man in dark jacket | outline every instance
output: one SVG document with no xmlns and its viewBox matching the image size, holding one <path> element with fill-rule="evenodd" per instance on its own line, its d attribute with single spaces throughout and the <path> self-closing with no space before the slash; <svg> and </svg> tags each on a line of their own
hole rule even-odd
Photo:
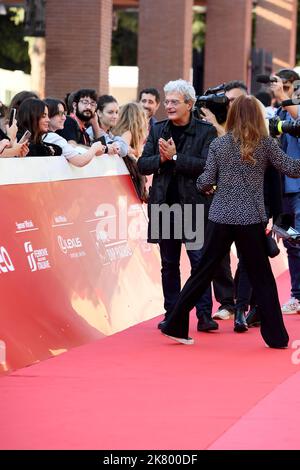
<svg viewBox="0 0 300 470">
<path fill-rule="evenodd" d="M 195 269 L 201 257 L 201 243 L 199 244 L 199 235 L 204 230 L 204 212 L 206 213 L 211 199 L 197 192 L 196 185 L 197 178 L 203 171 L 206 161 L 209 145 L 217 135 L 213 126 L 193 117 L 192 110 L 196 99 L 194 87 L 189 83 L 180 79 L 166 84 L 164 88 L 165 94 L 164 104 L 168 119 L 157 123 L 152 127 L 142 155 L 138 161 L 139 170 L 143 174 L 148 175 L 153 174 L 153 180 L 148 203 L 149 220 L 148 239 L 149 243 L 159 243 L 162 267 L 162 284 L 164 296 L 165 317 L 171 312 L 175 305 L 181 289 L 180 276 L 180 256 L 182 243 L 185 243 L 192 271 Z M 198 321 L 198 330 L 203 331 L 218 329 L 218 324 L 211 319 L 212 303 L 212 294 L 210 286 L 196 305 Z M 159 324 L 159 328 L 163 327 L 164 320 Z M 204 208 L 205 212 L 198 211 L 200 207 Z"/>
</svg>

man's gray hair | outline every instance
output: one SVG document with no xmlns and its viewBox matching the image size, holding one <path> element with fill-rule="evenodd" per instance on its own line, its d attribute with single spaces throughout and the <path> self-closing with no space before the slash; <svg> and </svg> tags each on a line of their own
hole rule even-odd
<svg viewBox="0 0 300 470">
<path fill-rule="evenodd" d="M 196 100 L 196 95 L 195 90 L 192 84 L 189 82 L 182 79 L 179 79 L 174 81 L 170 81 L 164 86 L 164 90 L 165 94 L 172 93 L 176 92 L 181 94 L 184 96 L 184 100 L 187 101 L 192 101 L 194 104 Z"/>
</svg>

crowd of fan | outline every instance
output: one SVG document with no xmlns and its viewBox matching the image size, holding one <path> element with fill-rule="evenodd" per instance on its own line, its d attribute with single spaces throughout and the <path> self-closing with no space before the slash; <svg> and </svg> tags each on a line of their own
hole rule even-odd
<svg viewBox="0 0 300 470">
<path fill-rule="evenodd" d="M 120 108 L 116 99 L 109 95 L 98 96 L 94 89 L 81 89 L 66 96 L 65 101 L 53 98 L 40 99 L 35 93 L 24 91 L 15 95 L 7 108 L 1 106 L 0 149 L 0 157 L 9 157 L 62 156 L 73 165 L 81 167 L 89 163 L 93 158 L 105 155 L 118 156 L 124 159 L 130 172 L 159 175 L 160 169 L 170 167 L 172 175 L 170 187 L 165 189 L 165 193 L 177 201 L 178 197 L 178 182 L 177 177 L 180 173 L 181 157 L 177 162 L 176 142 L 186 141 L 189 130 L 188 124 L 178 126 L 175 119 L 181 108 L 187 106 L 186 112 L 190 123 L 194 99 L 188 98 L 180 90 L 181 82 L 179 79 L 175 95 L 168 91 L 168 83 L 165 87 L 166 98 L 180 98 L 178 99 L 166 99 L 164 103 L 167 117 L 166 124 L 157 126 L 155 115 L 160 105 L 160 95 L 154 87 L 141 90 L 138 102 L 130 102 Z M 260 322 L 259 316 L 246 323 L 244 315 L 250 304 L 255 314 L 257 306 L 243 261 L 240 258 L 236 287 L 233 282 L 230 266 L 230 258 L 228 254 L 214 280 L 215 295 L 220 304 L 220 308 L 212 318 L 212 300 L 210 294 L 197 311 L 199 331 L 208 331 L 218 329 L 215 319 L 228 319 L 234 314 L 237 323 L 237 312 L 241 312 L 241 328 L 234 331 L 246 331 L 247 327 Z M 282 308 L 283 313 L 293 313 L 300 312 L 300 286 L 299 275 L 300 249 L 287 246 L 292 285 L 291 298 Z M 139 157 L 146 155 L 154 135 L 148 133 L 155 128 L 161 129 L 162 135 L 168 124 L 174 120 L 170 140 L 159 138 L 155 144 L 159 152 L 157 169 L 152 170 L 144 169 Z M 278 113 L 273 102 L 288 97 L 281 80 L 272 84 L 270 93 L 265 92 L 256 97 L 266 106 L 267 118 Z M 265 179 L 265 203 L 269 218 L 282 210 L 276 203 L 278 192 L 282 193 L 280 178 L 275 181 L 272 175 L 268 184 L 268 172 Z M 291 205 L 296 197 L 295 207 L 292 211 L 299 225 L 299 178 L 287 184 L 294 184 L 293 188 L 284 192 L 284 201 Z M 238 97 L 247 94 L 247 86 L 240 81 L 228 82 L 225 92 L 230 104 Z M 225 122 L 220 126 L 210 109 L 202 109 L 202 119 L 214 127 L 214 136 L 222 137 L 225 133 Z M 168 300 L 169 286 L 163 284 L 165 300 L 166 319 L 179 295 L 180 280 L 173 296 Z M 286 152 L 298 160 L 300 153 L 298 139 L 287 137 Z M 297 77 L 282 76 L 290 86 Z M 287 110 L 291 113 L 290 120 L 298 117 L 299 105 L 293 116 L 292 109 Z M 148 200 L 141 188 L 139 196 L 144 201 Z M 189 184 L 192 178 L 188 178 L 183 184 Z M 188 177 L 188 170 L 182 170 L 183 174 Z M 16 110 L 12 120 L 12 110 Z"/>
<path fill-rule="evenodd" d="M 81 89 L 73 93 L 68 94 L 65 101 L 53 98 L 42 100 L 33 92 L 23 91 L 14 96 L 8 108 L 1 106 L 0 157 L 51 156 L 62 156 L 75 166 L 83 166 L 90 162 L 93 157 L 105 154 L 123 157 L 130 156 L 135 159 L 140 156 L 147 136 L 149 127 L 154 121 L 154 115 L 159 105 L 159 92 L 155 89 L 145 89 L 140 94 L 140 102 L 130 102 L 119 108 L 118 102 L 113 96 L 103 95 L 98 97 L 96 91 L 92 89 Z M 9 120 L 12 110 L 16 110 L 13 121 L 9 124 Z"/>
</svg>

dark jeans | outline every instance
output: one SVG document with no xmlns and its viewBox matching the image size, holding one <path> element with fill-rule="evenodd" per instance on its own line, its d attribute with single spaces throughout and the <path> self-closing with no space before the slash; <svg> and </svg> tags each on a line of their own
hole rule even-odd
<svg viewBox="0 0 300 470">
<path fill-rule="evenodd" d="M 233 312 L 235 307 L 234 296 L 234 281 L 232 275 L 231 268 L 230 253 L 227 253 L 221 261 L 217 270 L 214 275 L 213 282 L 213 287 L 216 300 L 218 301 L 220 305 L 219 309 L 225 308 Z"/>
<path fill-rule="evenodd" d="M 263 338 L 268 345 L 274 347 L 285 347 L 288 343 L 289 337 L 284 325 L 275 281 L 266 251 L 264 230 L 262 224 L 240 225 L 231 225 L 209 222 L 206 229 L 204 246 L 200 263 L 183 288 L 174 309 L 169 316 L 166 325 L 161 331 L 169 335 L 183 338 L 187 338 L 189 329 L 189 313 L 199 297 L 209 286 L 219 264 L 229 250 L 232 243 L 235 242 L 238 249 L 242 256 L 258 303 L 261 309 L 261 333 Z"/>
<path fill-rule="evenodd" d="M 163 240 L 159 243 L 161 258 L 161 265 L 162 285 L 164 297 L 164 306 L 166 313 L 166 317 L 172 311 L 178 299 L 181 288 L 180 263 L 180 259 L 182 244 L 182 240 Z M 195 303 L 197 316 L 199 319 L 203 313 L 211 316 L 212 310 L 212 293 L 210 283 L 201 295 L 200 293 Z M 203 248 L 199 250 L 186 250 L 191 264 L 191 274 L 194 273 L 201 259 Z"/>
<path fill-rule="evenodd" d="M 289 269 L 291 280 L 291 296 L 296 298 L 296 299 L 300 300 L 300 250 L 299 246 L 295 246 L 291 245 L 288 241 L 285 241 L 284 244 L 287 250 Z M 295 193 L 291 194 L 286 194 L 283 199 L 283 211 L 286 213 L 292 214 L 294 218 L 294 228 L 300 232 L 300 193 Z"/>
</svg>

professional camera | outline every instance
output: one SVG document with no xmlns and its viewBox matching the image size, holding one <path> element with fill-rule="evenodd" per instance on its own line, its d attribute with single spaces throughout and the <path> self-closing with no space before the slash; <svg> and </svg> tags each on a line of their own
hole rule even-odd
<svg viewBox="0 0 300 470">
<path fill-rule="evenodd" d="M 293 245 L 300 246 L 300 233 L 293 228 L 294 220 L 293 216 L 290 214 L 281 214 L 276 220 L 273 226 L 272 230 L 275 235 L 279 238 L 286 240 Z"/>
<path fill-rule="evenodd" d="M 269 131 L 271 136 L 274 137 L 280 136 L 281 134 L 285 133 L 297 138 L 299 138 L 300 136 L 300 119 L 293 121 L 286 120 L 282 121 L 278 116 L 276 116 L 270 119 L 269 120 Z"/>
<path fill-rule="evenodd" d="M 225 84 L 222 84 L 214 88 L 207 89 L 203 96 L 197 96 L 195 107 L 195 114 L 199 119 L 203 119 L 203 113 L 201 113 L 201 108 L 206 108 L 210 110 L 215 116 L 219 124 L 222 124 L 226 121 L 229 101 L 225 95 L 224 90 Z"/>
<path fill-rule="evenodd" d="M 256 77 L 256 80 L 258 83 L 267 84 L 273 83 L 278 81 L 277 77 L 271 76 L 265 74 L 261 74 Z M 283 82 L 286 82 L 286 80 L 282 79 Z"/>
<path fill-rule="evenodd" d="M 286 78 L 283 75 L 282 77 L 280 72 L 278 72 L 278 75 L 281 79 L 283 85 L 283 89 L 288 88 L 289 88 L 288 82 L 292 81 L 294 89 L 294 94 L 299 94 L 299 79 L 296 78 L 297 74 L 294 72 L 296 76 L 295 76 L 293 80 Z M 256 79 L 257 83 L 261 83 L 265 85 L 271 85 L 269 84 L 274 83 L 278 82 L 278 77 L 275 77 L 271 75 L 257 75 Z M 291 74 L 293 74 L 293 71 L 291 71 Z"/>
</svg>

